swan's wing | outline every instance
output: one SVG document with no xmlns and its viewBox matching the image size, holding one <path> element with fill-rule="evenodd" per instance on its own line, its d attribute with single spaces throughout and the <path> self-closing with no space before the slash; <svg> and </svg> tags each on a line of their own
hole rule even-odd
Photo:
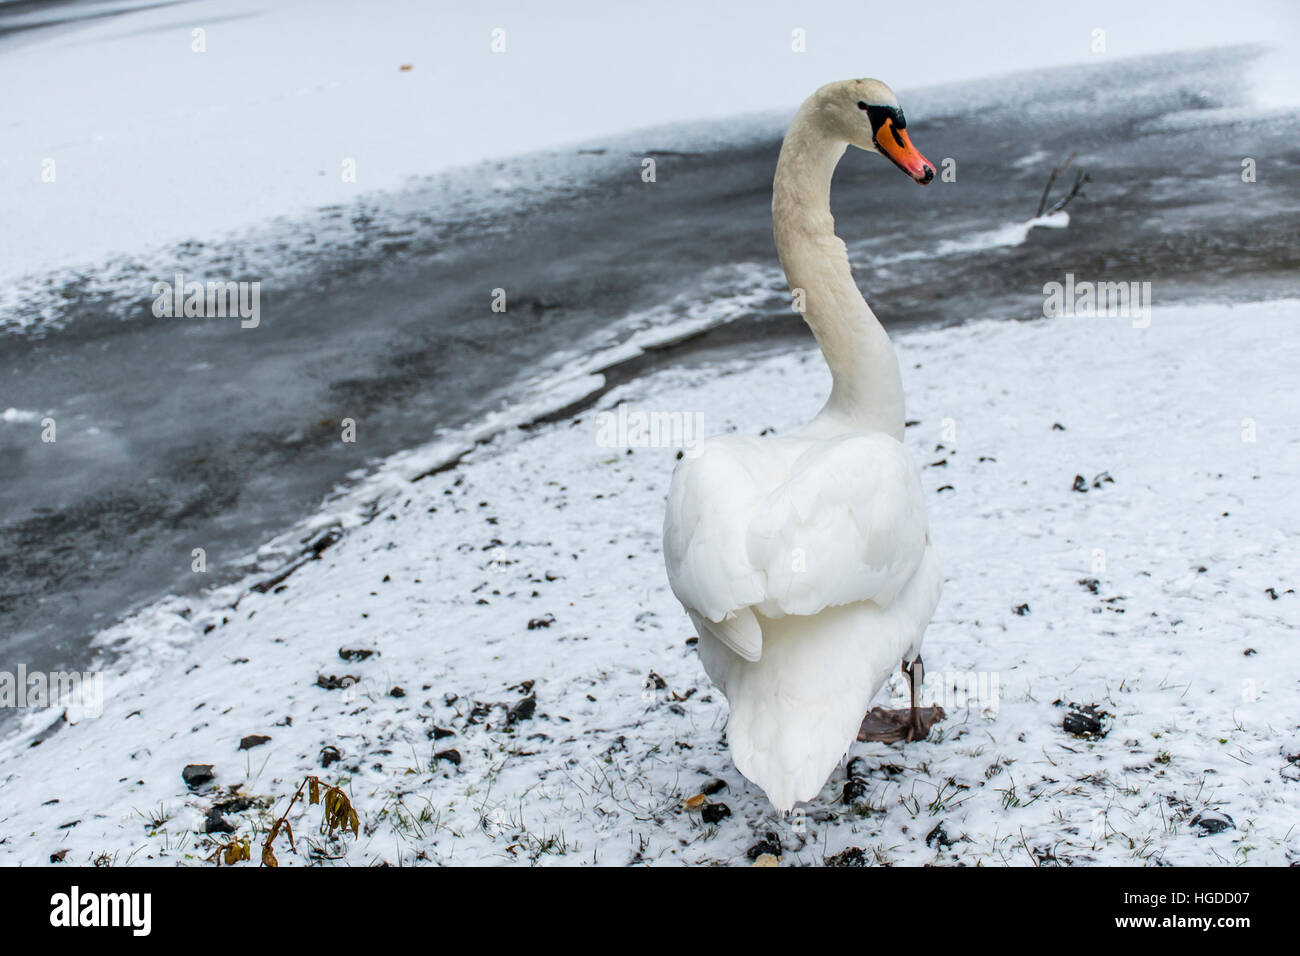
<svg viewBox="0 0 1300 956">
<path fill-rule="evenodd" d="M 749 562 L 746 544 L 747 526 L 766 495 L 785 478 L 787 463 L 769 444 L 748 436 L 722 436 L 704 441 L 697 454 L 682 459 L 675 468 L 667 503 L 664 530 L 664 555 L 670 586 L 699 630 L 705 631 L 747 660 L 758 660 L 761 650 L 761 631 L 750 607 L 765 600 L 765 575 Z"/>
<path fill-rule="evenodd" d="M 826 608 L 869 600 L 887 607 L 912 577 L 920 563 L 928 540 L 928 522 L 919 475 L 901 443 L 889 436 L 878 433 L 858 433 L 815 443 L 794 462 L 787 480 L 771 491 L 753 512 L 746 539 L 747 564 L 763 574 L 765 595 L 757 610 L 769 616 L 814 614 Z"/>
<path fill-rule="evenodd" d="M 762 648 L 761 629 L 753 611 L 772 617 L 814 614 L 829 607 L 869 600 L 886 607 L 914 575 L 927 545 L 928 523 L 918 473 L 900 442 L 879 433 L 857 433 L 800 447 L 744 436 L 726 436 L 705 442 L 698 457 L 682 459 L 674 473 L 665 520 L 665 557 L 670 586 L 697 626 L 747 660 L 758 661 Z"/>
</svg>

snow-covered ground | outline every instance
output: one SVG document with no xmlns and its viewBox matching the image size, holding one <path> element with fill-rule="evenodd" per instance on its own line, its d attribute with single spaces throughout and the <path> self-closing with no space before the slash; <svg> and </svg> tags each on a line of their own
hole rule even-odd
<svg viewBox="0 0 1300 956">
<path fill-rule="evenodd" d="M 343 786 L 360 814 L 361 836 L 331 842 L 316 835 L 320 807 L 294 807 L 298 856 L 277 843 L 280 863 L 744 863 L 759 841 L 779 841 L 783 863 L 1287 864 L 1300 860 L 1300 597 L 1295 592 L 1300 540 L 1293 492 L 1300 470 L 1298 301 L 1248 305 L 1157 306 L 1150 329 L 1123 319 L 1061 318 L 1026 323 L 987 321 L 898 337 L 912 419 L 907 438 L 922 468 L 948 584 L 926 644 L 927 689 L 950 713 L 927 742 L 853 747 L 853 786 L 841 768 L 816 800 L 783 820 L 731 766 L 723 737 L 727 703 L 705 679 L 661 567 L 659 523 L 675 450 L 602 446 L 596 413 L 527 431 L 507 430 L 450 468 L 416 481 L 408 454 L 366 486 L 372 500 L 335 544 L 324 514 L 301 539 L 320 553 L 262 592 L 248 586 L 277 576 L 267 570 L 201 604 L 166 601 L 100 636 L 122 654 L 106 678 L 103 714 L 38 734 L 62 710 L 45 711 L 0 750 L 0 863 L 196 863 L 230 835 L 203 834 L 210 809 L 255 845 L 307 773 Z M 718 367 L 662 372 L 608 394 L 600 408 L 702 414 L 706 430 L 791 431 L 817 410 L 829 380 L 819 356 L 811 350 Z M 1105 711 L 1105 736 L 1088 740 L 1062 729 L 1071 703 Z M 213 764 L 215 783 L 189 792 L 180 775 L 187 764 Z M 710 823 L 683 803 L 717 779 L 724 784 L 708 797 Z M 969 706 L 955 688 L 986 688 Z M 240 751 L 249 734 L 270 740 Z"/>
</svg>

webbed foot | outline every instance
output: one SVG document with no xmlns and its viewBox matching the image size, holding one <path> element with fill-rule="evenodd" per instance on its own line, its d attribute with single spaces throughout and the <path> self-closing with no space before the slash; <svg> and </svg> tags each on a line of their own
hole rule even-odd
<svg viewBox="0 0 1300 956">
<path fill-rule="evenodd" d="M 926 739 L 932 725 L 946 717 L 942 707 L 935 705 L 929 707 L 888 709 L 874 706 L 863 720 L 857 736 L 857 740 L 890 743 L 902 741 L 913 742 Z"/>
</svg>

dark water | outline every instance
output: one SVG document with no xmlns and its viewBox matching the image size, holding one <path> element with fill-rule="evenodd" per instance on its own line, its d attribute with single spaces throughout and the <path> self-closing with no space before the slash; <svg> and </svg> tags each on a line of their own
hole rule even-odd
<svg viewBox="0 0 1300 956">
<path fill-rule="evenodd" d="M 115 288 L 92 271 L 50 280 L 54 309 L 26 332 L 0 334 L 0 408 L 53 410 L 59 440 L 42 444 L 37 424 L 0 424 L 0 670 L 84 664 L 90 635 L 165 592 L 187 594 L 233 575 L 232 562 L 314 509 L 349 472 L 515 401 L 528 379 L 628 316 L 694 290 L 704 298 L 745 291 L 726 267 L 749 262 L 775 267 L 768 202 L 779 139 L 776 134 L 742 147 L 658 155 L 658 183 L 640 182 L 640 158 L 665 145 L 650 138 L 585 186 L 560 189 L 526 209 L 435 217 L 423 200 L 447 191 L 439 181 L 288 224 L 255 244 L 188 244 L 165 261 L 127 264 Z M 1100 281 L 1151 281 L 1155 304 L 1191 298 L 1248 299 L 1300 294 L 1300 127 L 1294 114 L 1261 119 L 1241 107 L 1243 71 L 1254 53 L 1238 50 L 1065 69 L 981 84 L 979 94 L 937 89 L 905 97 L 913 140 L 932 161 L 957 160 L 957 180 L 920 189 L 879 159 L 851 152 L 841 165 L 832 199 L 839 231 L 855 254 L 858 279 L 877 313 L 891 328 L 991 316 L 1041 316 L 1043 284 L 1070 273 Z M 150 313 L 149 285 L 193 261 L 197 249 L 210 277 L 263 280 L 261 327 L 244 331 L 235 320 L 156 319 Z M 723 353 L 810 344 L 807 331 L 776 293 L 735 321 L 610 371 L 614 381 L 666 363 L 705 362 Z M 909 258 L 905 256 L 1031 217 L 1051 165 L 1075 150 L 1092 178 L 1067 230 L 1036 230 L 1024 245 Z M 191 548 L 206 548 L 211 574 L 191 573 Z M 1258 183 L 1240 182 L 1243 156 L 1258 159 Z M 490 311 L 491 289 L 508 289 L 508 312 Z M 344 417 L 358 422 L 355 445 L 338 440 Z"/>
</svg>

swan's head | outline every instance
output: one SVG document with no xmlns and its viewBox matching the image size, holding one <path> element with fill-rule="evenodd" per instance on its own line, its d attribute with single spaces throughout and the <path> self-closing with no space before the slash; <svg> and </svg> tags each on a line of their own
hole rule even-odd
<svg viewBox="0 0 1300 956">
<path fill-rule="evenodd" d="M 876 79 L 855 79 L 828 84 L 817 91 L 813 98 L 818 117 L 825 128 L 848 144 L 886 157 L 918 183 L 925 185 L 934 180 L 935 168 L 912 144 L 906 129 L 906 121 L 897 97 L 887 85 Z"/>
</svg>

